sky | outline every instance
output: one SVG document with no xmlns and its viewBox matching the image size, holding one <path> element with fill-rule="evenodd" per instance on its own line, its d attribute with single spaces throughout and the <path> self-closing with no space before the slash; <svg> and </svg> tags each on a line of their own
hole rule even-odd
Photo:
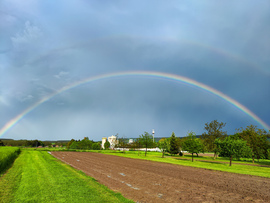
<svg viewBox="0 0 270 203">
<path fill-rule="evenodd" d="M 97 142 L 103 137 L 119 134 L 118 137 L 135 138 L 144 133 L 155 131 L 155 137 L 170 137 L 173 131 L 177 137 L 185 137 L 190 130 L 199 135 L 205 132 L 204 125 L 214 120 L 227 123 L 223 130 L 230 134 L 234 134 L 238 128 L 254 125 L 261 129 L 269 130 L 270 122 L 270 1 L 263 0 L 258 3 L 252 0 L 218 1 L 167 1 L 153 0 L 145 1 L 131 0 L 127 1 L 69 0 L 46 1 L 36 0 L 1 0 L 0 6 L 0 138 L 18 139 L 60 140 L 81 139 L 87 137 Z M 185 79 L 176 81 L 172 76 Z M 166 74 L 172 77 L 159 77 Z"/>
</svg>

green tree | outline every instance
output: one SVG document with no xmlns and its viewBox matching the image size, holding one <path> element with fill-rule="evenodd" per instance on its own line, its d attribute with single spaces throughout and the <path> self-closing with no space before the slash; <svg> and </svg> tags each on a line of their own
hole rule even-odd
<svg viewBox="0 0 270 203">
<path fill-rule="evenodd" d="M 229 157 L 230 159 L 230 167 L 232 164 L 232 159 L 235 158 L 239 159 L 242 157 L 251 157 L 252 151 L 250 147 L 248 146 L 247 145 L 247 141 L 245 141 L 241 139 L 235 139 L 234 137 L 228 136 L 230 137 L 226 137 L 224 140 L 216 139 L 215 143 L 217 146 L 219 154 L 222 157 Z"/>
<path fill-rule="evenodd" d="M 88 150 L 93 148 L 92 146 L 93 142 L 91 139 L 90 141 L 88 137 L 86 137 L 82 140 L 76 141 L 73 139 L 69 141 L 66 145 L 67 149 L 75 149 Z M 61 144 L 63 143 L 58 143 Z"/>
<path fill-rule="evenodd" d="M 43 142 L 38 140 L 26 140 L 25 142 L 25 146 L 29 147 L 33 147 L 44 146 Z M 15 143 L 14 142 L 13 146 L 17 145 Z"/>
<path fill-rule="evenodd" d="M 50 141 L 43 141 L 44 145 L 47 146 L 51 146 L 52 145 Z M 68 143 L 67 141 L 66 145 Z"/>
<path fill-rule="evenodd" d="M 76 141 L 72 142 L 72 143 L 69 147 L 69 149 L 79 149 L 79 141 Z"/>
<path fill-rule="evenodd" d="M 101 143 L 97 142 L 95 144 L 94 142 L 92 146 L 93 150 L 100 150 L 101 148 Z"/>
<path fill-rule="evenodd" d="M 105 150 L 109 149 L 110 145 L 110 142 L 107 140 L 104 144 L 104 146 Z"/>
<path fill-rule="evenodd" d="M 25 146 L 26 140 L 16 140 L 10 139 L 6 140 L 7 139 L 0 141 L 0 144 L 2 141 L 3 145 L 4 146 Z M 1 143 L 0 145 L 1 147 Z"/>
<path fill-rule="evenodd" d="M 126 148 L 127 146 L 127 140 L 128 142 L 127 138 L 123 137 L 120 137 L 116 140 L 118 140 L 118 145 L 117 143 L 115 147 L 120 148 Z M 118 133 L 117 136 L 118 138 Z"/>
<path fill-rule="evenodd" d="M 247 145 L 252 149 L 252 154 L 253 164 L 255 157 L 258 161 L 263 158 L 267 159 L 269 158 L 269 154 L 268 150 L 270 149 L 270 145 L 268 140 L 267 139 L 267 138 L 269 135 L 266 131 L 262 129 L 258 129 L 256 126 L 250 125 L 251 126 L 247 126 L 246 129 L 240 128 L 242 129 L 238 129 L 237 136 L 242 139 L 247 141 Z"/>
<path fill-rule="evenodd" d="M 164 155 L 167 150 L 168 152 L 168 148 L 169 144 L 168 139 L 162 138 L 162 140 L 161 138 L 157 144 L 158 148 L 162 151 L 162 158 L 164 158 Z"/>
<path fill-rule="evenodd" d="M 67 143 L 67 146 L 66 144 L 67 149 L 69 149 L 71 145 L 71 144 L 76 140 L 72 139 Z"/>
<path fill-rule="evenodd" d="M 153 142 L 153 136 L 151 135 L 147 132 L 145 132 L 143 136 L 143 134 L 139 136 L 140 142 L 141 143 L 144 148 L 145 146 L 145 157 L 147 153 L 147 148 L 152 147 L 154 143 Z"/>
<path fill-rule="evenodd" d="M 3 143 L 0 139 L 0 146 L 5 146 L 4 143 L 4 141 Z"/>
<path fill-rule="evenodd" d="M 227 132 L 226 131 L 222 131 L 222 128 L 225 127 L 226 123 L 220 122 L 219 122 L 216 120 L 206 123 L 204 128 L 207 132 L 202 134 L 202 138 L 204 141 L 205 147 L 206 147 L 208 151 L 213 151 L 214 153 L 214 160 L 217 156 L 217 151 L 216 146 L 214 143 L 217 138 L 221 139 L 222 140 L 227 136 Z"/>
<path fill-rule="evenodd" d="M 139 138 L 135 140 L 137 141 L 134 142 L 135 148 L 137 148 L 138 154 L 139 157 L 140 153 L 140 149 L 142 146 L 141 139 Z"/>
<path fill-rule="evenodd" d="M 84 149 L 87 150 L 92 149 L 92 143 L 94 142 L 88 139 L 90 138 L 86 137 L 84 139 L 79 142 L 79 147 L 80 149 Z"/>
<path fill-rule="evenodd" d="M 179 147 L 177 143 L 177 138 L 176 140 L 175 134 L 173 131 L 172 134 L 170 138 L 170 144 L 169 153 L 174 155 L 178 153 L 179 149 Z"/>
<path fill-rule="evenodd" d="M 186 151 L 187 151 L 192 154 L 192 163 L 193 161 L 193 154 L 195 153 L 197 154 L 202 152 L 203 154 L 204 152 L 204 147 L 202 141 L 198 138 L 196 138 L 196 134 L 195 133 L 191 131 L 192 132 L 189 132 L 187 137 L 183 143 L 183 150 Z"/>
</svg>

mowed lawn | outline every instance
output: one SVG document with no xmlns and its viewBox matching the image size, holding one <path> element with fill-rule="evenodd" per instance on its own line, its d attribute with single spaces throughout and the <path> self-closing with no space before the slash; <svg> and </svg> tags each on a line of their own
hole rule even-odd
<svg viewBox="0 0 270 203">
<path fill-rule="evenodd" d="M 45 151 L 40 151 L 22 150 L 22 152 L 13 165 L 0 179 L 0 202 L 76 202 L 133 202 L 123 197 L 120 193 L 116 193 L 110 190 L 106 187 L 100 184 L 94 179 L 75 169 L 61 162 Z"/>
</svg>

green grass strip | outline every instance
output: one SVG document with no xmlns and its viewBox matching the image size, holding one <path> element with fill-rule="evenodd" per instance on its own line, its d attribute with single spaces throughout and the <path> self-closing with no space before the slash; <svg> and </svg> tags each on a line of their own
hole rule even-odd
<svg viewBox="0 0 270 203">
<path fill-rule="evenodd" d="M 61 162 L 44 151 L 37 151 L 23 150 L 20 156 L 15 161 L 13 166 L 4 176 L 0 178 L 0 202 L 81 202 L 133 202 L 124 198 L 120 193 L 116 193 L 110 190 L 105 186 L 100 184 L 94 179 L 75 169 Z"/>
<path fill-rule="evenodd" d="M 0 149 L 0 176 L 12 165 L 14 161 L 18 156 L 20 153 L 20 148 L 16 147 L 9 147 L 1 146 Z"/>
<path fill-rule="evenodd" d="M 200 168 L 215 170 L 234 173 L 251 175 L 265 177 L 270 178 L 270 168 L 268 167 L 261 167 L 261 166 L 257 164 L 251 165 L 242 165 L 234 164 L 234 161 L 231 167 L 229 164 L 225 162 L 226 163 L 220 163 L 217 161 L 226 161 L 226 159 L 222 158 L 215 161 L 211 158 L 209 157 L 199 158 L 202 160 L 211 160 L 211 162 L 207 162 L 197 161 L 192 162 L 190 156 L 183 156 L 189 160 L 185 160 L 181 159 L 183 157 L 175 156 L 167 156 L 164 158 L 161 157 L 161 153 L 157 152 L 147 152 L 147 156 L 145 158 L 144 153 L 145 152 L 140 152 L 140 154 L 138 157 L 138 152 L 134 151 L 126 151 L 125 153 L 117 151 L 107 150 L 102 150 L 98 151 L 92 150 L 92 152 L 96 152 L 111 155 L 115 155 L 129 158 L 147 160 L 166 163 L 175 164 Z M 269 164 L 268 160 L 265 160 L 261 162 L 267 165 Z M 245 162 L 235 161 L 235 163 L 245 163 L 243 164 L 247 163 Z M 195 159 L 197 158 L 196 156 Z"/>
</svg>

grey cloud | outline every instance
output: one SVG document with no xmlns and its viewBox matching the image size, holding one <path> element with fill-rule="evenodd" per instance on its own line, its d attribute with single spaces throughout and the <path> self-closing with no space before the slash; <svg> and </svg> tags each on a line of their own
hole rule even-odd
<svg viewBox="0 0 270 203">
<path fill-rule="evenodd" d="M 69 74 L 69 72 L 62 71 L 60 72 L 56 75 L 54 75 L 55 78 L 60 79 L 61 77 Z"/>
<path fill-rule="evenodd" d="M 74 82 L 100 74 L 132 70 L 157 71 L 181 75 L 196 80 L 212 87 L 235 99 L 253 111 L 265 121 L 269 121 L 268 103 L 270 95 L 269 70 L 269 4 L 266 0 L 259 4 L 252 1 L 216 2 L 212 3 L 193 1 L 184 2 L 172 1 L 164 3 L 163 1 L 149 1 L 145 2 L 127 1 L 102 2 L 98 1 L 54 2 L 47 1 L 29 2 L 22 8 L 21 3 L 13 0 L 11 4 L 3 2 L 9 14 L 16 13 L 16 17 L 6 16 L 0 25 L 6 27 L 0 37 L 5 44 L 1 50 L 0 110 L 4 109 L 0 119 L 0 128 L 10 119 L 44 97 Z M 55 138 L 60 139 L 80 139 L 85 135 L 98 140 L 103 136 L 119 133 L 121 135 L 136 137 L 145 131 L 151 131 L 153 127 L 161 136 L 169 136 L 173 130 L 179 136 L 184 136 L 189 129 L 201 135 L 204 123 L 216 119 L 228 123 L 228 131 L 233 134 L 235 129 L 250 124 L 259 124 L 227 102 L 201 89 L 181 83 L 144 77 L 124 77 L 97 81 L 79 86 L 56 96 L 35 109 L 6 134 L 6 136 L 20 138 L 20 136 L 39 137 L 43 139 Z"/>
<path fill-rule="evenodd" d="M 38 38 L 42 37 L 42 33 L 40 29 L 36 26 L 32 25 L 31 24 L 28 20 L 26 23 L 25 21 L 25 26 L 23 31 L 19 33 L 18 33 L 13 37 L 11 37 L 12 42 L 16 49 L 20 49 L 21 46 L 25 46 L 27 44 L 34 43 Z"/>
<path fill-rule="evenodd" d="M 33 99 L 34 97 L 31 95 L 24 95 L 21 93 L 17 93 L 17 96 L 16 96 L 19 101 L 21 102 L 25 102 Z"/>
</svg>

